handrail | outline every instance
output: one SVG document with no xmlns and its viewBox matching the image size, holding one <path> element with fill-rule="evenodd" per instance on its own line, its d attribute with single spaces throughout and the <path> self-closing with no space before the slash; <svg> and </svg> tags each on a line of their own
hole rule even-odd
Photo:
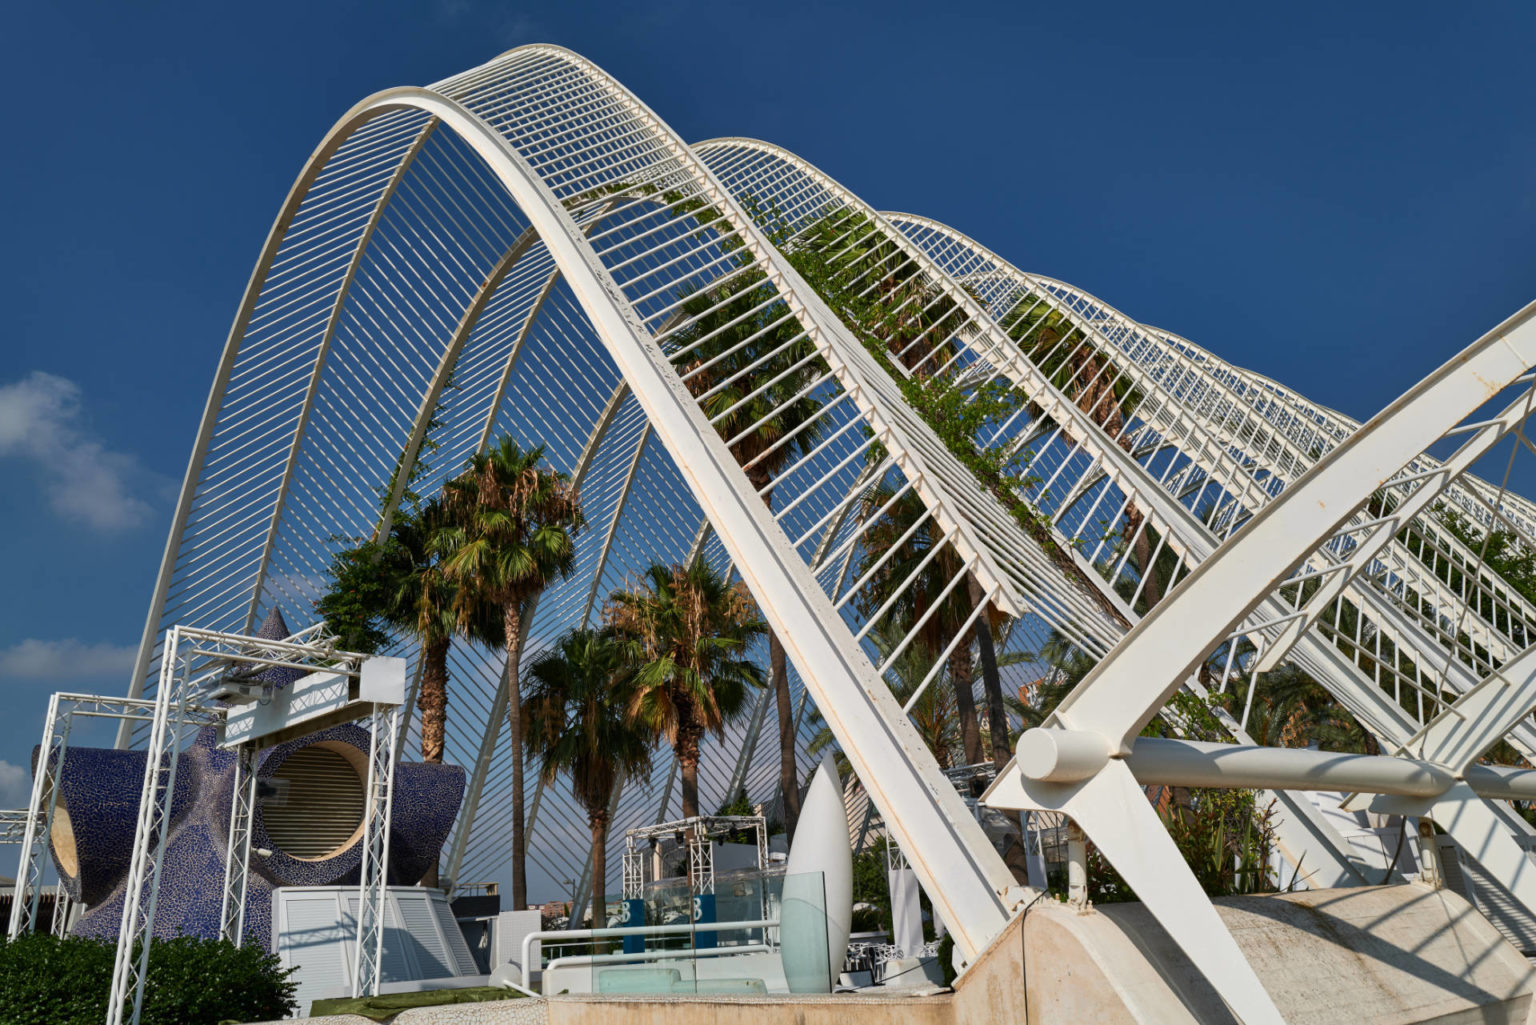
<svg viewBox="0 0 1536 1025">
<path fill-rule="evenodd" d="M 615 927 L 572 930 L 545 930 L 527 934 L 522 941 L 522 964 L 523 983 L 526 987 L 530 982 L 530 962 L 532 955 L 531 945 L 536 941 L 560 939 L 568 940 L 587 939 L 620 938 L 628 936 L 647 936 L 680 935 L 698 932 L 712 932 L 756 928 L 778 927 L 781 923 L 776 918 L 740 921 L 687 923 L 670 925 Z"/>
<path fill-rule="evenodd" d="M 685 955 L 689 957 L 709 957 L 750 953 L 762 953 L 771 952 L 776 948 L 764 943 L 753 943 L 733 946 L 687 950 L 674 949 L 666 950 L 654 950 L 629 953 L 561 956 L 551 961 L 543 970 L 548 971 L 563 967 L 576 967 L 627 962 L 678 959 Z"/>
</svg>

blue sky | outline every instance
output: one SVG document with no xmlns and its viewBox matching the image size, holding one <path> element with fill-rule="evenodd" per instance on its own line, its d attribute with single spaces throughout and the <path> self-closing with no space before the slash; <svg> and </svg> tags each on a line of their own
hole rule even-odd
<svg viewBox="0 0 1536 1025">
<path fill-rule="evenodd" d="M 1166 327 L 1362 419 L 1536 294 L 1536 131 L 1528 66 L 1536 16 L 1526 5 L 1283 5 L 653 4 L 311 3 L 29 5 L 10 9 L 0 41 L 0 78 L 12 99 L 0 168 L 0 545 L 0 694 L 0 807 L 17 802 L 48 692 L 123 688 L 197 421 L 237 301 L 278 204 L 322 132 L 358 98 L 391 85 L 429 83 L 523 42 L 558 41 L 603 64 L 688 139 L 748 134 L 788 145 L 879 207 L 931 215 L 960 228 L 1022 266 L 1084 286 L 1138 319 Z"/>
</svg>

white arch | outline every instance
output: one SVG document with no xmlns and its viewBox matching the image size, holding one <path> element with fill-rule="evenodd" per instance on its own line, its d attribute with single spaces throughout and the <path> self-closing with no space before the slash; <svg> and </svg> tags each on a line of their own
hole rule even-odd
<svg viewBox="0 0 1536 1025">
<path fill-rule="evenodd" d="M 304 188 L 322 172 L 319 165 L 354 133 L 378 118 L 409 112 L 425 112 L 475 151 L 529 220 L 648 415 L 651 427 L 678 465 L 809 686 L 877 800 L 891 811 L 895 826 L 946 921 L 953 924 L 962 951 L 973 955 L 1006 921 L 1005 893 L 1013 882 L 960 801 L 907 731 L 905 720 L 864 654 L 776 523 L 748 488 L 722 442 L 676 379 L 670 365 L 559 200 L 507 139 L 462 105 L 437 90 L 400 89 L 373 96 L 350 111 L 327 139 L 286 205 L 277 235 L 300 204 Z M 951 497 L 944 482 L 962 479 L 947 453 L 932 437 L 906 443 L 921 427 L 895 405 L 889 383 L 867 381 L 867 357 L 803 284 L 796 288 L 795 278 L 683 147 L 651 120 L 648 127 L 670 152 L 673 165 L 693 169 L 706 195 L 728 218 L 843 382 L 859 388 L 857 405 L 923 492 L 977 572 L 1006 605 L 1016 576 L 988 569 L 990 545 L 970 539 L 972 511 L 986 499 L 973 495 Z M 550 47 L 516 52 L 552 56 L 597 77 L 584 62 Z M 431 391 L 418 408 L 411 443 L 420 444 L 421 410 L 431 408 Z M 200 445 L 188 482 L 189 495 L 202 471 Z M 648 114 L 625 94 L 619 98 L 645 122 Z M 281 241 L 272 239 L 259 271 L 269 264 Z M 255 306 L 260 272 L 245 306 Z M 432 377 L 439 388 L 449 358 Z M 164 605 L 164 585 L 157 590 L 157 610 Z M 286 489 L 292 465 L 281 474 Z M 234 341 L 226 363 L 239 351 Z"/>
<path fill-rule="evenodd" d="M 1028 394 L 1052 422 L 1031 442 L 1055 445 L 1060 462 L 1045 469 L 1069 499 L 1053 509 L 1054 523 L 1117 521 L 1133 503 L 1149 532 L 1193 570 L 1176 600 L 1157 604 L 1122 643 L 1130 607 L 1093 567 L 1099 549 L 1074 563 L 1088 576 L 1089 588 L 1070 580 L 907 404 L 899 387 L 732 199 L 731 190 L 643 105 L 599 69 L 559 47 L 524 47 L 429 89 L 398 89 L 375 95 L 351 110 L 324 140 L 285 202 L 246 292 L 201 427 L 158 581 L 134 679 L 144 679 L 167 618 L 211 616 L 235 602 L 256 609 L 270 584 L 275 552 L 312 571 L 324 569 L 323 522 L 305 536 L 284 534 L 293 489 L 321 486 L 393 453 L 392 431 L 404 439 L 403 475 L 426 440 L 434 409 L 516 258 L 538 247 L 554 265 L 514 298 L 531 298 L 482 422 L 472 419 L 482 446 L 504 405 L 518 355 L 537 323 L 547 325 L 557 281 L 646 415 L 589 580 L 558 601 L 591 606 L 620 535 L 626 499 L 639 479 L 652 432 L 763 611 L 968 959 L 999 931 L 1023 895 L 919 740 L 861 642 L 874 624 L 843 588 L 863 523 L 845 528 L 845 514 L 870 480 L 857 461 L 876 442 L 889 454 L 877 470 L 921 498 L 936 528 L 990 600 L 1015 617 L 1040 617 L 1101 653 L 1115 650 L 1062 710 L 1063 722 L 1106 737 L 1100 797 L 1074 811 L 1089 819 L 1115 805 L 1092 829 L 1155 818 L 1107 759 L 1189 673 L 1163 648 L 1166 663 L 1126 663 L 1149 633 L 1168 639 L 1159 611 L 1233 598 L 1245 568 L 1232 563 L 1270 512 L 1345 464 L 1361 482 L 1357 438 L 1340 442 L 1309 474 L 1264 506 L 1265 488 L 1231 452 L 1255 443 L 1216 432 L 1219 410 L 1182 408 L 1172 391 L 1130 437 L 1112 438 L 1041 372 L 948 268 L 894 226 L 793 156 L 769 146 L 735 139 L 719 144 L 770 151 L 843 204 L 864 212 L 953 304 L 965 326 L 957 345 Z M 381 413 L 368 407 L 369 395 L 326 396 L 327 349 L 344 315 L 356 315 L 352 282 L 377 266 L 383 282 L 402 276 L 374 229 L 384 222 L 397 189 L 414 183 L 417 162 L 458 161 L 492 181 L 528 223 L 520 237 L 458 262 L 473 296 L 457 296 L 462 279 L 437 288 L 444 340 L 424 338 L 414 310 L 360 311 L 425 342 L 433 370 L 409 400 Z M 719 307 L 722 283 L 759 273 L 779 322 L 813 346 L 817 387 L 835 398 L 837 430 L 771 486 L 786 499 L 775 511 L 759 497 L 680 376 L 665 346 L 673 330 L 654 319 L 679 308 L 679 285 L 695 285 Z M 1171 883 L 1146 896 L 1150 906 L 1186 906 L 1187 922 L 1171 931 L 1246 1021 L 1274 1020 L 1273 1007 L 1162 833 L 1145 856 Z M 1221 515 L 1242 526 L 1221 556 L 1180 496 L 1229 463 Z M 391 416 L 337 464 L 310 428 L 312 415 Z M 1229 379 L 1336 433 L 1339 417 L 1308 406 L 1277 386 L 1221 368 L 1197 367 L 1202 381 Z M 1063 312 L 1087 333 L 1109 308 L 1055 282 Z M 1155 480 L 1142 461 L 1176 448 L 1173 435 L 1208 462 L 1189 457 L 1175 479 Z M 1300 518 L 1296 559 L 1314 558 L 1335 524 L 1323 517 Z M 648 203 L 669 213 L 658 225 L 634 217 L 610 228 L 588 215 Z M 1452 409 L 1466 400 L 1464 367 L 1433 388 L 1432 409 Z M 1424 449 L 1418 433 L 1370 446 L 1383 467 Z M 352 523 L 364 514 L 339 488 L 334 503 L 352 503 L 355 514 L 324 509 L 324 495 L 304 497 L 306 513 Z M 1377 690 L 1345 687 L 1364 714 L 1401 715 Z M 293 295 L 266 286 L 317 260 L 312 287 Z M 1277 623 L 1272 571 L 1244 606 Z M 253 318 L 269 316 L 279 343 L 243 352 Z M 414 243 L 444 261 L 459 242 L 452 230 Z M 293 240 L 336 237 L 342 268 Z M 590 435 L 588 465 L 619 405 L 611 399 Z M 1299 463 L 1297 437 L 1277 433 L 1285 471 Z M 432 196 L 447 227 L 458 227 L 451 193 Z M 1339 657 L 1311 633 L 1302 636 L 1315 662 Z M 1164 350 L 1192 364 L 1207 361 L 1185 343 Z M 334 448 L 354 439 L 333 426 L 319 433 Z M 299 473 L 300 455 L 312 456 L 321 485 Z M 240 488 L 264 489 L 242 514 Z M 477 749 L 494 751 L 495 715 Z M 1092 462 L 1085 475 L 1065 474 L 1070 459 Z M 445 431 L 454 438 L 468 430 L 462 412 Z M 405 488 L 398 480 L 385 504 L 386 518 Z M 262 402 L 294 412 L 260 419 Z M 431 143 L 442 138 L 464 148 L 440 154 Z M 727 251 L 712 239 L 734 237 L 741 248 Z M 219 577 L 188 586 L 193 570 Z M 833 441 L 868 431 L 864 444 Z M 1475 360 L 1509 370 L 1481 350 Z M 232 401 L 231 388 L 248 388 L 245 400 Z"/>
</svg>

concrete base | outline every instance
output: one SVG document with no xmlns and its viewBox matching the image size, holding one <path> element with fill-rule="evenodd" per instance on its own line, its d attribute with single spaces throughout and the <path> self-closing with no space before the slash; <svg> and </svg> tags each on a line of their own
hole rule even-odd
<svg viewBox="0 0 1536 1025">
<path fill-rule="evenodd" d="M 935 996 L 864 995 L 788 996 L 571 995 L 532 1000 L 415 1010 L 399 1016 L 399 1025 L 435 1025 L 548 1021 L 548 1025 L 1085 1025 L 1235 1025 L 1234 1018 L 1140 904 L 1115 905 L 1082 914 L 1044 899 L 1008 927 L 957 981 L 954 993 Z M 1534 1025 L 1534 970 L 1489 922 L 1451 891 L 1403 885 L 1218 900 L 1218 912 L 1290 1025 Z"/>
<path fill-rule="evenodd" d="M 1533 969 L 1480 914 L 1454 893 L 1409 885 L 1331 890 L 1219 900 L 1218 912 L 1290 1025 L 1471 1025 L 1532 1023 Z M 1127 903 L 1080 915 L 1059 904 L 1032 911 L 1024 929 L 1029 1025 L 1085 1022 L 1226 1025 L 1236 1020 L 1141 905 Z"/>
</svg>

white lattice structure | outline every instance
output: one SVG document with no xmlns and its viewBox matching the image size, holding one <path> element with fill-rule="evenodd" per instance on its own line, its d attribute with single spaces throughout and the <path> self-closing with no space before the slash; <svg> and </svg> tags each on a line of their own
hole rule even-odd
<svg viewBox="0 0 1536 1025">
<path fill-rule="evenodd" d="M 1500 736 L 1536 755 L 1526 666 L 1536 611 L 1426 512 L 1444 500 L 1479 522 L 1530 532 L 1536 509 L 1464 471 L 1524 420 L 1523 398 L 1493 417 L 1476 411 L 1527 378 L 1536 350 L 1522 313 L 1364 427 L 1060 282 L 1023 273 L 958 232 L 915 216 L 877 213 L 801 159 L 767 144 L 731 138 L 690 147 L 600 68 L 561 48 L 530 45 L 426 89 L 389 89 L 348 111 L 317 148 L 280 212 L 235 319 L 192 457 L 135 668 L 133 697 L 152 685 L 169 623 L 248 633 L 272 604 L 301 617 L 320 593 L 331 554 L 348 539 L 385 532 L 409 486 L 428 494 L 501 433 L 546 446 L 546 459 L 579 483 L 588 521 L 573 574 L 543 594 L 529 628 L 528 657 L 599 614 L 605 597 L 648 563 L 700 556 L 741 576 L 787 649 L 795 685 L 826 721 L 968 961 L 1033 893 L 1016 883 L 908 720 L 884 679 L 925 623 L 879 648 L 873 631 L 916 574 L 879 607 L 856 599 L 881 562 L 862 539 L 889 504 L 915 494 L 927 529 L 957 554 L 943 594 L 968 599 L 968 617 L 917 689 L 927 688 L 989 602 L 1014 622 L 1008 645 L 1037 653 L 1054 635 L 1099 663 L 1045 729 L 1026 735 L 1023 762 L 993 784 L 993 804 L 1068 812 L 1114 860 L 1245 1022 L 1276 1020 L 1272 1006 L 1174 851 L 1126 767 L 1136 734 L 1180 686 L 1226 689 L 1286 660 L 1318 680 L 1399 758 L 1349 770 L 1415 774 L 1423 811 L 1503 864 L 1518 822 L 1480 795 L 1518 792 L 1521 782 L 1477 777 L 1471 765 Z M 454 646 L 447 758 L 472 770 L 446 873 L 453 878 L 492 878 L 508 858 L 507 696 L 497 654 L 462 642 Z M 1013 516 L 909 404 L 902 379 L 930 372 L 1015 395 L 1014 412 L 974 440 L 1023 460 L 1018 492 L 1039 518 Z M 727 385 L 755 393 L 792 371 L 817 409 L 801 445 L 763 488 L 737 463 L 716 398 Z M 792 256 L 818 244 L 860 301 L 933 314 L 910 359 L 875 353 L 795 271 Z M 721 801 L 738 785 L 770 800 L 777 777 L 766 694 L 704 761 L 702 804 Z M 553 880 L 582 873 L 587 829 L 563 792 L 536 787 L 529 804 L 531 862 Z M 773 344 L 728 383 L 699 387 L 700 309 L 755 323 Z M 664 762 L 649 786 L 629 786 L 616 803 L 613 832 L 672 817 L 673 768 Z M 1328 884 L 1359 878 L 1342 846 L 1315 822 L 1288 840 Z M 1259 786 L 1299 786 L 1280 751 Z M 1296 824 L 1316 815 L 1307 801 L 1281 794 Z M 1535 879 L 1513 879 L 1516 896 L 1536 909 Z M 1450 563 L 1460 571 L 1455 589 L 1438 575 Z M 796 718 L 802 744 L 816 724 Z M 1231 731 L 1246 741 L 1246 710 Z"/>
</svg>

